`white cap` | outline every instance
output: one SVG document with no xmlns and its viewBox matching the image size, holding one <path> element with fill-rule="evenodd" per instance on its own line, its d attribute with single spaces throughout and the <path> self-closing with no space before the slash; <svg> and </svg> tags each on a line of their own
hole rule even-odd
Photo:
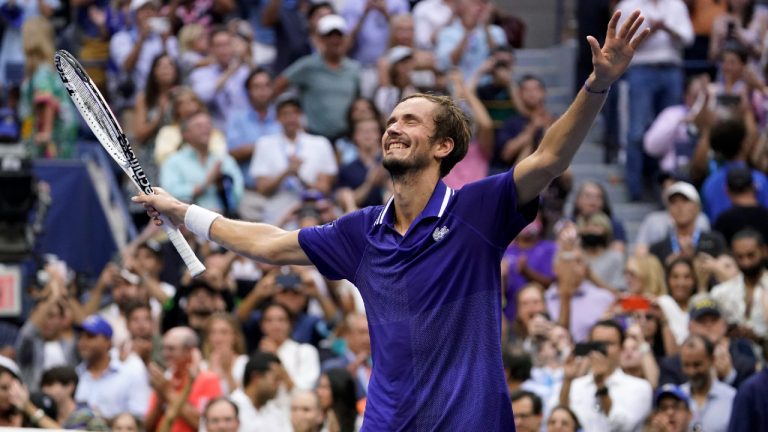
<svg viewBox="0 0 768 432">
<path fill-rule="evenodd" d="M 158 7 L 159 6 L 157 1 L 155 0 L 132 0 L 130 5 L 130 9 L 133 13 L 139 9 L 148 4 L 152 4 L 153 6 Z"/>
<path fill-rule="evenodd" d="M 413 51 L 410 47 L 404 46 L 396 46 L 390 49 L 389 49 L 386 55 L 388 61 L 391 66 L 407 58 L 412 57 Z"/>
<path fill-rule="evenodd" d="M 700 204 L 700 197 L 695 187 L 689 183 L 678 181 L 672 185 L 665 191 L 664 196 L 666 202 L 668 203 L 670 198 L 674 195 L 681 195 L 693 202 Z"/>
<path fill-rule="evenodd" d="M 346 22 L 341 16 L 335 15 L 327 15 L 319 19 L 317 26 L 317 30 L 319 35 L 326 35 L 333 31 L 338 31 L 342 33 L 342 34 L 346 34 Z"/>
<path fill-rule="evenodd" d="M 11 359 L 7 357 L 0 355 L 0 366 L 4 367 L 12 372 L 19 379 L 21 379 L 20 369 L 16 363 Z"/>
</svg>

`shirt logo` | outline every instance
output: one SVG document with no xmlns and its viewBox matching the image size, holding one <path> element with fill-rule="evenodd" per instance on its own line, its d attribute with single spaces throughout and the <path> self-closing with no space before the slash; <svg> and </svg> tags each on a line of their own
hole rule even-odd
<svg viewBox="0 0 768 432">
<path fill-rule="evenodd" d="M 448 233 L 449 232 L 449 228 L 445 226 L 437 228 L 436 227 L 432 235 L 433 239 L 437 242 L 438 242 L 444 238 Z"/>
</svg>

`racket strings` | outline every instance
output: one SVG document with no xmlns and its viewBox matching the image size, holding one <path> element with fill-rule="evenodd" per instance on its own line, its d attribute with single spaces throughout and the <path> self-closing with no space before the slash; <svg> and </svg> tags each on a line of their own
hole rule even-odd
<svg viewBox="0 0 768 432">
<path fill-rule="evenodd" d="M 122 150 L 117 146 L 122 138 L 122 134 L 116 129 L 110 116 L 104 109 L 98 95 L 94 94 L 94 89 L 80 77 L 71 65 L 65 62 L 64 65 L 64 74 L 68 81 L 75 91 L 75 97 L 72 98 L 83 116 L 86 122 L 99 140 L 115 160 L 122 164 L 127 164 L 127 160 Z"/>
</svg>

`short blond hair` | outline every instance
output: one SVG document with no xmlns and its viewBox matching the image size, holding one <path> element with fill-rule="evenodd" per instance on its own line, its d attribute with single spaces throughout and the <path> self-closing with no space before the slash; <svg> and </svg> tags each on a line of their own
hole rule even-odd
<svg viewBox="0 0 768 432">
<path fill-rule="evenodd" d="M 665 275 L 665 271 L 663 266 L 657 257 L 651 254 L 634 255 L 628 258 L 626 266 L 636 265 L 637 271 L 637 276 L 640 280 L 643 289 L 643 293 L 656 297 L 667 294 Z"/>
<path fill-rule="evenodd" d="M 207 37 L 204 26 L 196 23 L 185 24 L 180 30 L 178 37 L 179 48 L 181 53 L 184 53 L 192 50 L 193 43 L 198 39 Z"/>
</svg>

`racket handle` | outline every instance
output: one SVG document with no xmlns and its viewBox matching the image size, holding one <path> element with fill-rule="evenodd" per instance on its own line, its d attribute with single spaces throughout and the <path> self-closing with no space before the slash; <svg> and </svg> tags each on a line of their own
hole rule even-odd
<svg viewBox="0 0 768 432">
<path fill-rule="evenodd" d="M 196 277 L 205 271 L 205 266 L 202 264 L 193 251 L 186 240 L 178 229 L 173 227 L 173 226 L 169 220 L 163 216 L 161 218 L 163 222 L 161 226 L 166 233 L 187 267 L 193 277 Z"/>
</svg>

